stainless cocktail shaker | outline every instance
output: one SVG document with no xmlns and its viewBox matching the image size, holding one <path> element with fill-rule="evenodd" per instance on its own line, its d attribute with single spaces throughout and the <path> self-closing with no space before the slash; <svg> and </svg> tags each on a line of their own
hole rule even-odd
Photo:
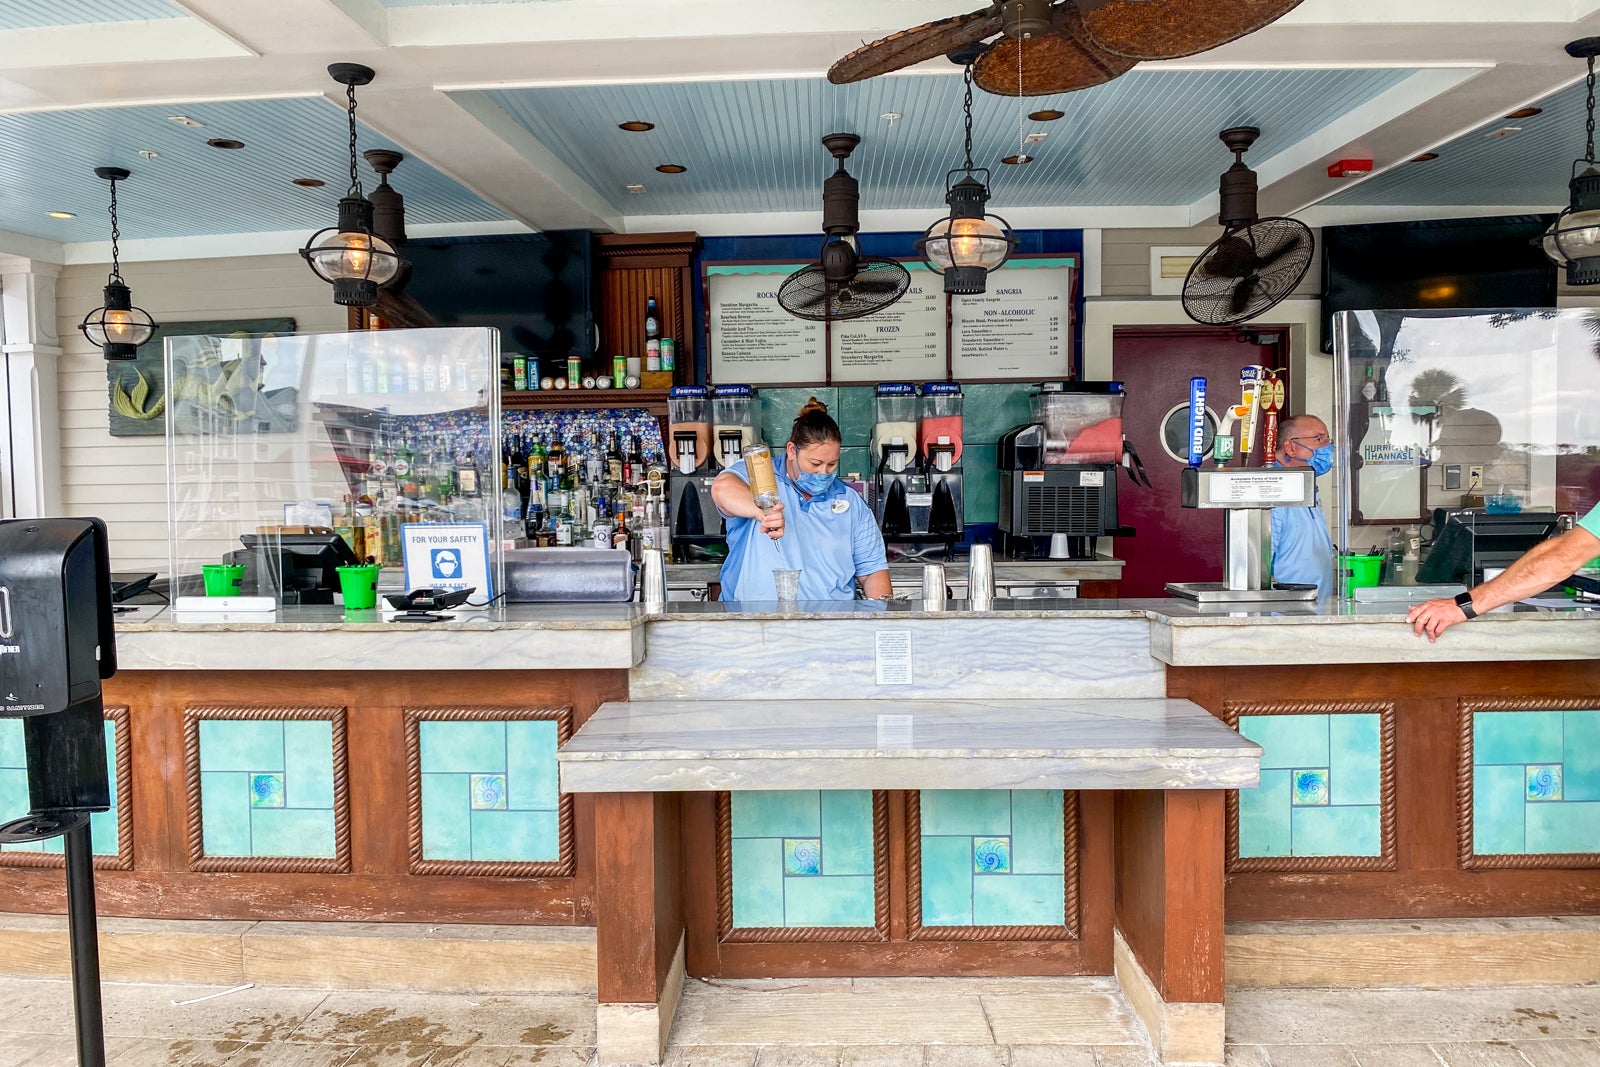
<svg viewBox="0 0 1600 1067">
<path fill-rule="evenodd" d="M 994 608 L 995 582 L 992 547 L 986 544 L 975 544 L 970 548 L 968 579 L 968 596 L 970 609 L 974 611 L 988 611 Z"/>
</svg>

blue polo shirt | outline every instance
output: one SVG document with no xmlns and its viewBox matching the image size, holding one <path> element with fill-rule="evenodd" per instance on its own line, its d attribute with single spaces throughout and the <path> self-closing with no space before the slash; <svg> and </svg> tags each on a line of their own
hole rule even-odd
<svg viewBox="0 0 1600 1067">
<path fill-rule="evenodd" d="M 1316 491 L 1315 504 L 1310 507 L 1276 507 L 1271 510 L 1272 580 L 1278 583 L 1300 585 L 1316 585 L 1319 599 L 1332 595 L 1335 590 L 1333 548 L 1325 517 L 1320 506 L 1320 491 Z"/>
<path fill-rule="evenodd" d="M 728 554 L 721 572 L 721 601 L 774 601 L 778 598 L 771 572 L 774 568 L 801 569 L 799 600 L 854 600 L 856 579 L 887 569 L 886 549 L 873 515 L 861 495 L 838 479 L 822 494 L 806 499 L 786 474 L 786 454 L 775 451 L 773 459 L 785 521 L 784 537 L 777 543 L 761 531 L 758 520 L 726 516 Z M 743 460 L 727 470 L 748 484 L 749 477 Z"/>
</svg>

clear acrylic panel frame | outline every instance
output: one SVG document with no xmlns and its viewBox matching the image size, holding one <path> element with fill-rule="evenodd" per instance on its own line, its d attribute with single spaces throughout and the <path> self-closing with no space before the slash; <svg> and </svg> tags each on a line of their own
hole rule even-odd
<svg viewBox="0 0 1600 1067">
<path fill-rule="evenodd" d="M 203 594 L 202 565 L 225 562 L 243 547 L 242 538 L 276 528 L 336 530 L 358 550 L 366 542 L 345 532 L 351 520 L 374 534 L 373 556 L 397 545 L 398 529 L 381 528 L 391 544 L 379 543 L 380 520 L 484 523 L 490 552 L 490 574 L 496 593 L 504 589 L 501 537 L 499 332 L 483 327 L 312 334 L 168 337 L 164 343 L 170 563 L 173 596 Z M 314 603 L 276 568 L 263 567 L 240 592 L 274 597 L 281 604 Z M 381 560 L 380 590 L 402 590 L 406 584 L 397 553 Z M 469 492 L 468 468 L 476 474 L 476 493 Z"/>
</svg>

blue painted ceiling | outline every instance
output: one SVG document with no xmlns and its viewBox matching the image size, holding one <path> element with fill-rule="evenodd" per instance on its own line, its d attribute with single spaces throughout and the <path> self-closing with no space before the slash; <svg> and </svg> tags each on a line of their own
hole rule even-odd
<svg viewBox="0 0 1600 1067">
<path fill-rule="evenodd" d="M 0 114 L 0 229 L 65 242 L 108 240 L 107 185 L 92 174 L 96 165 L 116 165 L 132 170 L 132 178 L 118 187 L 122 234 L 128 239 L 320 228 L 333 222 L 337 201 L 349 187 L 345 112 L 326 99 L 319 97 Z M 405 197 L 408 224 L 503 220 L 505 214 L 420 160 L 407 157 L 390 180 Z M 360 148 L 399 147 L 364 128 L 360 130 Z M 245 141 L 243 150 L 219 150 L 205 144 L 212 137 Z M 323 188 L 301 188 L 290 180 L 305 177 L 325 180 Z M 179 114 L 203 122 L 204 128 L 188 128 L 169 120 Z M 361 180 L 369 192 L 378 177 L 361 161 Z M 56 220 L 45 215 L 51 210 L 75 213 L 76 219 Z M 159 158 L 146 162 L 140 150 L 155 150 Z"/>
<path fill-rule="evenodd" d="M 169 0 L 0 0 L 0 30 L 9 30 L 55 26 L 157 20 L 189 17 L 186 11 Z"/>
<path fill-rule="evenodd" d="M 961 162 L 962 79 L 955 73 L 880 78 L 838 88 L 819 78 L 486 90 L 488 96 L 587 182 L 630 214 L 737 213 L 812 209 L 833 163 L 818 141 L 826 132 L 852 131 L 865 137 L 848 167 L 861 180 L 864 208 L 933 208 L 942 203 L 944 173 Z M 1022 113 L 1059 108 L 1066 116 L 1055 122 L 1022 121 L 1021 130 L 1048 135 L 1029 150 L 1037 159 L 1026 167 L 1003 166 L 999 160 L 1018 151 L 1019 101 L 978 92 L 975 101 L 975 161 L 995 170 L 993 207 L 1067 205 L 1187 205 L 1211 193 L 1230 158 L 1215 134 L 1227 125 L 1258 124 L 1264 132 L 1249 158 L 1257 165 L 1413 74 L 1405 69 L 1136 71 L 1088 91 L 1021 101 Z M 657 124 L 647 133 L 623 133 L 617 123 L 638 119 Z M 688 173 L 669 177 L 653 169 L 664 162 L 685 165 Z M 643 195 L 624 191 L 631 182 L 646 186 Z M 888 112 L 902 116 L 892 124 L 881 117 Z"/>
<path fill-rule="evenodd" d="M 1483 125 L 1437 148 L 1439 159 L 1404 163 L 1336 194 L 1325 203 L 1337 205 L 1465 205 L 1558 206 L 1566 203 L 1571 161 L 1584 154 L 1585 88 L 1581 82 L 1534 103 L 1543 113 L 1524 119 L 1500 119 Z M 1510 125 L 1521 129 L 1501 138 L 1489 135 Z"/>
</svg>

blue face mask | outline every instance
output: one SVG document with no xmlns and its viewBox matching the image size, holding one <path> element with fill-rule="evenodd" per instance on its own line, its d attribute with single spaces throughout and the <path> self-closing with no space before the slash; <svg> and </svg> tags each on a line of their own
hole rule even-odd
<svg viewBox="0 0 1600 1067">
<path fill-rule="evenodd" d="M 837 477 L 835 472 L 801 472 L 795 476 L 794 481 L 797 487 L 803 492 L 809 496 L 815 497 L 827 491 L 832 485 Z"/>
<path fill-rule="evenodd" d="M 1332 469 L 1334 464 L 1334 446 L 1330 443 L 1312 451 L 1308 459 L 1308 463 L 1317 476 L 1327 475 Z"/>
</svg>

